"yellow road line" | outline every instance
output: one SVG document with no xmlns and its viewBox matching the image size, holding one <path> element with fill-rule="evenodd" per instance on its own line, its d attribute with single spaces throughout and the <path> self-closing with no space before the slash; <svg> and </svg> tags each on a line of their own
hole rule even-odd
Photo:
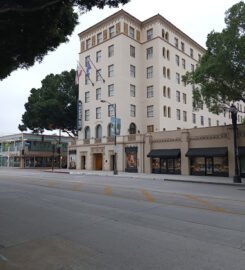
<svg viewBox="0 0 245 270">
<path fill-rule="evenodd" d="M 105 186 L 104 189 L 104 194 L 107 195 L 111 196 L 112 195 L 112 191 L 111 187 L 107 186 Z"/>
<path fill-rule="evenodd" d="M 52 181 L 48 182 L 48 187 L 51 188 L 52 188 L 57 186 L 57 184 L 58 183 Z"/>
<path fill-rule="evenodd" d="M 142 189 L 143 190 L 141 190 L 143 194 L 147 200 L 147 201 L 151 202 L 155 202 L 155 200 L 153 196 L 148 192 L 147 191 Z"/>
<path fill-rule="evenodd" d="M 73 183 L 72 190 L 73 191 L 81 191 L 82 183 L 75 183 L 74 185 Z"/>
<path fill-rule="evenodd" d="M 185 195 L 186 198 L 190 200 L 195 201 L 205 206 L 210 210 L 217 212 L 228 212 L 225 209 L 214 205 L 214 204 L 211 203 L 196 196 L 192 195 Z"/>
</svg>

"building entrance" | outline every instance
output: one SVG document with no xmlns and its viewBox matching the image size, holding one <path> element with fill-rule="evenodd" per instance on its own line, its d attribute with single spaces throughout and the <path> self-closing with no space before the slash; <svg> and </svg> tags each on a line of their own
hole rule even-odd
<svg viewBox="0 0 245 270">
<path fill-rule="evenodd" d="M 102 170 L 102 160 L 103 162 L 102 154 L 94 154 L 95 166 L 95 170 Z"/>
</svg>

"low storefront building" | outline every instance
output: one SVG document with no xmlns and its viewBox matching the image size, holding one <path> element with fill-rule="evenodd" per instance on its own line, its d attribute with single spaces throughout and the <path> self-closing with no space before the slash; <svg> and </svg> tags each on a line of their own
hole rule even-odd
<svg viewBox="0 0 245 270">
<path fill-rule="evenodd" d="M 79 140 L 69 148 L 69 153 L 72 153 L 72 159 L 76 159 L 76 169 L 98 170 L 113 171 L 114 167 L 114 152 L 117 152 L 117 170 L 135 173 L 152 173 L 173 174 L 192 175 L 215 176 L 233 176 L 235 172 L 235 153 L 239 152 L 239 162 L 241 175 L 245 177 L 245 126 L 239 124 L 237 136 L 238 149 L 234 149 L 233 134 L 232 126 L 225 126 L 202 128 L 198 128 L 159 132 L 143 134 L 137 134 L 125 136 L 117 136 L 117 146 L 114 145 L 114 140 L 104 137 L 99 141 L 93 138 L 84 140 Z M 76 158 L 73 154 L 76 153 Z"/>
</svg>

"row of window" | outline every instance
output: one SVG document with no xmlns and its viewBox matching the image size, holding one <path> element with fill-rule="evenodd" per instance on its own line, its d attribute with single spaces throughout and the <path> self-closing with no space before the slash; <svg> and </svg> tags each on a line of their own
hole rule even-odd
<svg viewBox="0 0 245 270">
<path fill-rule="evenodd" d="M 113 104 L 109 104 L 108 107 L 108 117 L 111 117 L 115 115 L 114 106 Z M 136 117 L 136 105 L 130 104 L 130 116 L 132 117 Z M 95 114 L 96 112 L 96 119 L 101 119 L 101 107 L 96 107 Z M 90 119 L 90 110 L 88 109 L 86 110 L 85 111 L 85 121 L 89 121 Z"/>
<path fill-rule="evenodd" d="M 183 104 L 187 104 L 187 95 L 186 93 L 182 93 L 182 99 L 181 98 L 181 93 L 178 89 L 176 92 L 176 101 L 179 102 L 182 100 Z M 153 85 L 149 85 L 146 89 L 146 96 L 147 98 L 151 98 L 154 97 L 154 87 Z M 170 87 L 163 86 L 163 96 L 166 97 L 171 98 L 171 91 Z M 108 97 L 111 97 L 115 95 L 114 83 L 110 85 L 108 85 Z M 100 88 L 98 88 L 95 90 L 96 100 L 101 100 L 102 94 L 102 89 Z M 135 85 L 131 84 L 130 85 L 130 95 L 131 97 L 135 97 L 136 95 L 136 89 Z M 91 102 L 90 101 L 90 91 L 86 91 L 84 94 L 84 99 L 85 103 Z M 224 112 L 224 116 L 226 116 L 225 114 Z"/>
<path fill-rule="evenodd" d="M 182 40 L 180 43 L 180 47 L 179 44 L 179 40 L 176 36 L 174 39 L 174 45 L 178 50 L 179 48 L 182 52 L 186 53 L 185 44 Z M 153 33 L 153 28 L 151 28 L 147 30 L 147 41 L 151 40 L 151 38 L 152 40 L 154 36 Z M 163 38 L 168 41 L 169 41 L 169 33 L 163 29 L 162 30 L 162 38 Z M 193 48 L 190 47 L 190 49 L 189 54 L 191 58 L 194 58 L 194 52 Z M 201 54 L 198 54 L 198 58 L 200 61 L 201 55 Z"/>
<path fill-rule="evenodd" d="M 95 128 L 95 138 L 100 139 L 102 138 L 102 127 L 99 123 Z M 84 129 L 84 138 L 86 139 L 90 139 L 91 137 L 90 127 L 88 126 L 87 125 Z M 129 134 L 136 134 L 136 127 L 135 123 L 131 123 L 129 126 Z M 107 129 L 107 133 L 108 137 L 112 137 L 113 134 L 112 129 L 112 125 L 113 124 L 109 123 Z"/>
</svg>

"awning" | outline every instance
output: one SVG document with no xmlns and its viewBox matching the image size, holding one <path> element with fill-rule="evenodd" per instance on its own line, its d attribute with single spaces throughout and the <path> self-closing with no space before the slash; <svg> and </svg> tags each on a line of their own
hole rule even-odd
<svg viewBox="0 0 245 270">
<path fill-rule="evenodd" d="M 238 155 L 241 156 L 245 156 L 245 147 L 238 147 Z"/>
<path fill-rule="evenodd" d="M 169 158 L 176 158 L 180 157 L 180 149 L 153 149 L 155 150 L 151 150 L 148 154 L 147 157 L 156 158 L 156 157 Z"/>
<path fill-rule="evenodd" d="M 193 148 L 189 149 L 187 153 L 186 154 L 187 157 L 217 157 L 226 156 L 228 152 L 227 148 L 225 147 L 221 147 L 219 148 Z"/>
</svg>

